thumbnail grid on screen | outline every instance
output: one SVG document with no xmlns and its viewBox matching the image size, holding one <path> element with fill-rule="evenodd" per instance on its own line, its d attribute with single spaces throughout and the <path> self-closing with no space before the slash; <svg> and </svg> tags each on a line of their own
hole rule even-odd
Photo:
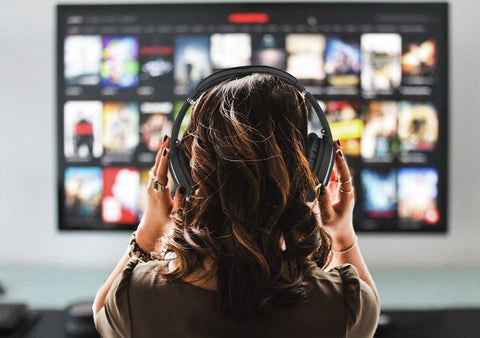
<svg viewBox="0 0 480 338">
<path fill-rule="evenodd" d="M 436 98 L 445 91 L 442 72 L 446 72 L 445 59 L 438 49 L 446 47 L 441 35 L 427 24 L 413 23 L 403 26 L 397 23 L 372 25 L 345 21 L 334 24 L 322 24 L 311 14 L 298 19 L 300 23 L 228 23 L 155 25 L 140 22 L 145 9 L 138 7 L 131 23 L 122 22 L 122 14 L 100 25 L 101 17 L 92 9 L 88 14 L 66 6 L 59 43 L 60 57 L 59 113 L 61 144 L 59 164 L 62 195 L 60 203 L 62 228 L 134 228 L 141 217 L 145 207 L 145 191 L 150 167 L 160 146 L 163 135 L 171 131 L 172 123 L 186 96 L 200 80 L 217 70 L 241 65 L 262 64 L 286 70 L 299 79 L 311 93 L 315 95 L 326 112 L 334 138 L 340 139 L 349 163 L 356 188 L 355 226 L 361 230 L 421 230 L 439 227 L 444 220 L 444 207 L 439 189 L 443 179 L 445 157 L 442 140 L 442 124 L 445 120 L 446 107 Z M 319 128 L 317 119 L 310 118 L 309 128 L 312 132 Z M 276 16 L 265 11 L 268 20 L 274 21 Z M 181 134 L 188 122 L 188 116 L 182 126 Z"/>
</svg>

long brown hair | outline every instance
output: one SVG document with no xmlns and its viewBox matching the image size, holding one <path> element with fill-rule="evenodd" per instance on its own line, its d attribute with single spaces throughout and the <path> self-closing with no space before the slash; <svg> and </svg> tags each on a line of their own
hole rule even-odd
<svg viewBox="0 0 480 338">
<path fill-rule="evenodd" d="M 177 268 L 171 272 L 159 271 L 165 280 L 182 279 L 202 265 L 206 257 L 213 259 L 214 267 L 206 277 L 216 278 L 222 313 L 229 316 L 240 317 L 275 304 L 295 304 L 307 298 L 309 286 L 308 278 L 315 267 L 325 265 L 331 246 L 330 238 L 320 225 L 313 211 L 306 203 L 308 191 L 316 186 L 318 181 L 309 168 L 306 157 L 307 111 L 304 99 L 297 91 L 274 76 L 255 74 L 223 82 L 202 95 L 192 109 L 191 118 L 181 143 L 191 167 L 194 193 L 173 217 L 173 233 L 167 240 L 167 247 L 177 255 Z M 280 243 L 284 237 L 286 250 L 282 250 Z"/>
</svg>

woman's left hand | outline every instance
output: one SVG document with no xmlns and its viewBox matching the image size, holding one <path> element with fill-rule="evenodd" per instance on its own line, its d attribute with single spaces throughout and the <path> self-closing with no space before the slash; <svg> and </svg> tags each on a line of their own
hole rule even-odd
<svg viewBox="0 0 480 338">
<path fill-rule="evenodd" d="M 336 251 L 341 251 L 351 246 L 355 239 L 355 233 L 353 225 L 353 211 L 355 202 L 354 189 L 352 182 L 351 174 L 341 147 L 339 142 L 335 142 L 335 168 L 338 173 L 338 183 L 334 185 L 334 191 L 338 191 L 336 200 L 332 202 L 329 189 L 321 186 L 318 202 L 319 209 L 322 226 L 328 231 L 332 238 L 332 249 Z"/>
<path fill-rule="evenodd" d="M 183 202 L 185 195 L 185 189 L 181 187 L 177 189 L 174 200 L 172 200 L 169 187 L 167 186 L 168 182 L 168 165 L 170 137 L 166 136 L 157 155 L 154 166 L 152 167 L 147 187 L 147 196 L 145 210 L 137 230 L 137 242 L 140 247 L 145 250 L 150 251 L 155 248 L 156 241 L 166 233 L 171 221 L 170 215 L 180 208 Z M 158 183 L 157 190 L 154 189 L 155 179 Z"/>
</svg>

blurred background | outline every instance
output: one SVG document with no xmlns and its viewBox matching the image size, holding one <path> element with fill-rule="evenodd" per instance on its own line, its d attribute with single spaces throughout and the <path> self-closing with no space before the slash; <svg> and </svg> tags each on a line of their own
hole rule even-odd
<svg viewBox="0 0 480 338">
<path fill-rule="evenodd" d="M 477 150 L 480 140 L 477 127 L 480 123 L 480 87 L 478 3 L 465 0 L 446 2 L 311 2 L 291 8 L 288 2 L 245 2 L 243 6 L 235 2 L 176 2 L 174 7 L 165 2 L 142 1 L 155 6 L 130 6 L 124 1 L 61 2 L 64 6 L 49 0 L 1 2 L 0 7 L 1 76 L 0 91 L 0 228 L 4 235 L 0 243 L 0 312 L 9 314 L 10 322 L 3 328 L 0 320 L 0 336 L 19 323 L 16 336 L 88 336 L 89 302 L 125 250 L 130 235 L 142 214 L 142 191 L 161 136 L 167 133 L 185 97 L 200 79 L 216 70 L 246 64 L 266 64 L 290 71 L 316 96 L 325 110 L 335 138 L 341 138 L 357 190 L 355 220 L 360 245 L 378 287 L 384 311 L 378 337 L 472 337 L 480 335 L 474 319 L 480 313 L 480 223 L 474 211 L 480 203 Z M 312 116 L 310 130 L 321 128 Z"/>
</svg>

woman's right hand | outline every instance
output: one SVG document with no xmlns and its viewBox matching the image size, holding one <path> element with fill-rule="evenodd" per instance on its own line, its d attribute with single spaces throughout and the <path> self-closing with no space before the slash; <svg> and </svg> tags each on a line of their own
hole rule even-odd
<svg viewBox="0 0 480 338">
<path fill-rule="evenodd" d="M 186 191 L 184 187 L 180 187 L 176 191 L 174 199 L 172 200 L 168 184 L 168 166 L 170 138 L 166 135 L 156 158 L 155 163 L 151 170 L 151 174 L 147 186 L 147 196 L 145 210 L 137 230 L 137 242 L 140 247 L 145 250 L 150 251 L 154 249 L 158 239 L 162 237 L 168 232 L 168 228 L 172 222 L 170 216 L 174 212 L 183 205 Z M 158 190 L 154 190 L 154 178 L 165 188 Z"/>
<path fill-rule="evenodd" d="M 329 190 L 322 186 L 318 197 L 318 201 L 322 225 L 332 238 L 332 250 L 337 251 L 342 251 L 350 247 L 355 241 L 355 234 L 353 226 L 353 210 L 355 201 L 354 196 L 354 189 L 349 169 L 344 156 L 339 142 L 335 142 L 335 168 L 338 172 L 339 180 L 337 187 L 338 190 L 337 199 L 332 203 Z"/>
</svg>

